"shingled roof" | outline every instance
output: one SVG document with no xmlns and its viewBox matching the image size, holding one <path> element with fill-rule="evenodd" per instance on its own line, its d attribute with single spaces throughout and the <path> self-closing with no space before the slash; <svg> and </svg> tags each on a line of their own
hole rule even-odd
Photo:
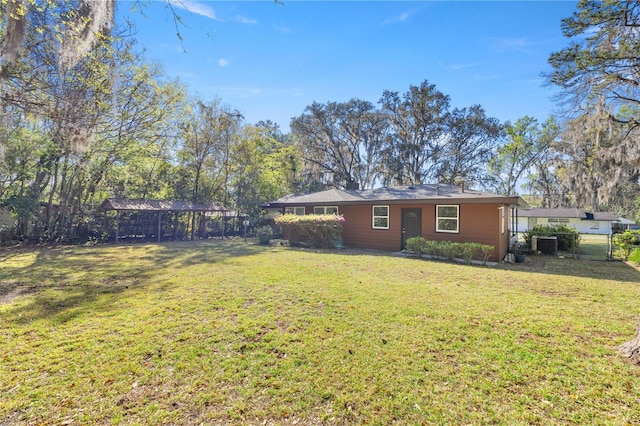
<svg viewBox="0 0 640 426">
<path fill-rule="evenodd" d="M 225 207 L 217 203 L 194 203 L 187 201 L 163 200 L 126 199 L 125 199 L 114 198 L 103 201 L 101 209 L 105 210 L 128 211 L 152 211 L 195 212 L 228 211 Z"/>
<path fill-rule="evenodd" d="M 415 201 L 464 202 L 475 203 L 482 202 L 507 204 L 523 208 L 529 207 L 519 196 L 502 196 L 464 188 L 459 186 L 442 184 L 426 184 L 405 186 L 387 187 L 365 190 L 350 190 L 332 189 L 308 194 L 296 195 L 290 195 L 268 203 L 264 207 L 280 207 L 304 204 L 359 204 L 373 202 L 382 202 L 397 203 L 407 201 L 417 202 Z"/>
</svg>

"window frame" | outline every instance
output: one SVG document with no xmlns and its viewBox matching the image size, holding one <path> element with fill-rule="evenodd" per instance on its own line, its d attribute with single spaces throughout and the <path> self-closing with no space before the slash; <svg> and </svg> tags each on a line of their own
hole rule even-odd
<svg viewBox="0 0 640 426">
<path fill-rule="evenodd" d="M 372 205 L 372 211 L 371 209 L 372 217 L 372 229 L 383 230 L 388 230 L 390 225 L 390 209 L 389 205 Z M 375 215 L 376 208 L 382 208 L 386 209 L 386 215 Z M 386 226 L 382 226 L 376 225 L 376 219 L 386 219 Z"/>
<path fill-rule="evenodd" d="M 570 223 L 570 219 L 568 218 L 548 218 L 547 221 L 547 223 L 560 223 L 565 224 Z"/>
<path fill-rule="evenodd" d="M 339 215 L 339 210 L 338 206 L 314 206 L 313 209 L 313 214 L 331 215 L 329 214 Z M 335 212 L 331 212 L 327 213 L 327 209 L 335 209 Z M 320 213 L 316 212 L 316 209 L 322 209 L 322 213 Z"/>
<path fill-rule="evenodd" d="M 293 206 L 289 207 L 285 207 L 285 211 L 284 214 L 292 214 L 300 216 L 302 216 L 306 215 L 306 208 L 303 206 Z M 300 209 L 302 210 L 302 214 L 299 214 Z"/>
<path fill-rule="evenodd" d="M 460 205 L 451 205 L 436 205 L 435 216 L 435 233 L 459 233 L 460 225 Z M 456 207 L 456 217 L 442 216 L 439 215 L 439 209 L 443 207 Z M 440 230 L 439 223 L 441 219 L 444 220 L 454 220 L 456 224 L 455 230 L 441 229 Z"/>
</svg>

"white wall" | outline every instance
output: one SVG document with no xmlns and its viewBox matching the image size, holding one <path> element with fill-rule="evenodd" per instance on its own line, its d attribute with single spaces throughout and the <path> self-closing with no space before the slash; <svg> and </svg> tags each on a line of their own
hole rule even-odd
<svg viewBox="0 0 640 426">
<path fill-rule="evenodd" d="M 536 218 L 536 223 L 540 225 L 547 225 L 551 226 L 560 224 L 577 229 L 578 232 L 582 234 L 608 234 L 612 231 L 611 227 L 612 221 L 582 220 L 575 218 L 570 218 L 568 223 L 564 222 L 549 222 L 548 218 Z M 529 230 L 529 218 L 525 217 L 518 217 L 517 226 L 518 232 L 525 232 Z"/>
</svg>

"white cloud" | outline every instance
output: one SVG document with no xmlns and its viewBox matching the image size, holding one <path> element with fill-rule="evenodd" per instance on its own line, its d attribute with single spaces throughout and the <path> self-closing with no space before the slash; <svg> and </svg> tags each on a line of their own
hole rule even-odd
<svg viewBox="0 0 640 426">
<path fill-rule="evenodd" d="M 234 21 L 244 24 L 248 24 L 250 25 L 257 24 L 258 21 L 255 19 L 250 18 L 240 15 L 236 15 L 234 19 L 236 20 Z"/>
<path fill-rule="evenodd" d="M 279 32 L 287 34 L 291 32 L 291 30 L 287 27 L 279 26 L 275 26 L 274 29 Z"/>
<path fill-rule="evenodd" d="M 493 49 L 499 52 L 518 52 L 523 53 L 530 54 L 535 52 L 535 47 L 540 45 L 541 43 L 534 42 L 529 40 L 525 37 L 513 38 L 501 37 L 503 38 L 493 38 L 491 44 Z"/>
<path fill-rule="evenodd" d="M 474 68 L 483 64 L 482 62 L 468 63 L 460 63 L 446 64 L 441 61 L 438 63 L 440 67 L 445 69 L 454 71 L 472 68 Z"/>
<path fill-rule="evenodd" d="M 412 13 L 408 12 L 404 12 L 399 15 L 389 18 L 384 21 L 383 20 L 383 25 L 397 23 L 404 22 L 408 20 L 412 14 Z"/>
<path fill-rule="evenodd" d="M 170 4 L 176 7 L 190 12 L 196 14 L 207 17 L 214 20 L 219 20 L 216 15 L 214 9 L 204 4 L 195 1 L 187 0 L 167 0 Z"/>
<path fill-rule="evenodd" d="M 473 78 L 477 81 L 487 81 L 504 79 L 507 76 L 500 74 L 495 74 L 497 73 L 491 74 L 484 74 L 484 75 L 476 73 Z"/>
<path fill-rule="evenodd" d="M 218 60 L 218 65 L 221 67 L 226 67 L 231 62 L 228 60 L 223 58 Z"/>
</svg>

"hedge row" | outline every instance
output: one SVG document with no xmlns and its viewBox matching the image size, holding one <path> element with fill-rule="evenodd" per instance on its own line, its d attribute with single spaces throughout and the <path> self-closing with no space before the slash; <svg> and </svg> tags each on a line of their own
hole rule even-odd
<svg viewBox="0 0 640 426">
<path fill-rule="evenodd" d="M 494 246 L 481 244 L 474 242 L 466 242 L 462 243 L 449 241 L 439 241 L 427 240 L 422 237 L 411 237 L 406 242 L 406 248 L 407 250 L 420 255 L 427 255 L 448 260 L 459 258 L 463 259 L 466 263 L 470 264 L 472 260 L 477 260 L 486 262 L 494 251 Z"/>
<path fill-rule="evenodd" d="M 291 245 L 300 245 L 307 242 L 311 247 L 321 248 L 334 248 L 341 242 L 344 217 L 340 215 L 316 215 L 314 214 L 301 216 L 292 214 L 286 214 L 275 217 L 275 223 L 282 226 L 285 234 Z"/>
</svg>

